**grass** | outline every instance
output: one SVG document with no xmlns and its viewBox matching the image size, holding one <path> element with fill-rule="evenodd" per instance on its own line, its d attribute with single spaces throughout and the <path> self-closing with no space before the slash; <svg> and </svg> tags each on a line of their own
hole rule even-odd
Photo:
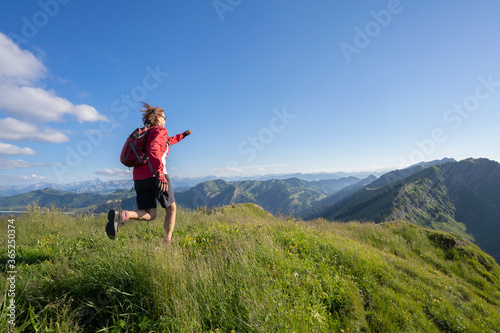
<svg viewBox="0 0 500 333">
<path fill-rule="evenodd" d="M 333 223 L 322 220 L 307 222 L 273 217 L 251 204 L 240 204 L 207 211 L 179 211 L 172 247 L 161 247 L 163 215 L 153 222 L 128 222 L 120 229 L 117 240 L 111 241 L 104 234 L 105 216 L 70 216 L 55 212 L 43 212 L 36 206 L 27 214 L 16 217 L 16 332 L 363 332 L 500 332 L 500 268 L 493 259 L 459 236 L 429 230 L 404 222 L 378 223 Z M 0 259 L 2 307 L 0 321 L 2 329 L 7 325 L 7 256 L 4 250 Z M 7 249 L 7 219 L 2 217 L 0 248 Z"/>
</svg>

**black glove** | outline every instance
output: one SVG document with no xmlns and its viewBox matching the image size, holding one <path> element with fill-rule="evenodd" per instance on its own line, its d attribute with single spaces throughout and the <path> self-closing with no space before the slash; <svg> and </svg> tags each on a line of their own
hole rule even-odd
<svg viewBox="0 0 500 333">
<path fill-rule="evenodd" d="M 160 177 L 158 177 L 158 187 L 161 191 L 165 192 L 168 191 L 168 183 L 164 175 L 160 175 Z"/>
<path fill-rule="evenodd" d="M 183 133 L 183 138 L 184 138 L 192 133 L 192 130 L 188 130 L 184 132 Z"/>
</svg>

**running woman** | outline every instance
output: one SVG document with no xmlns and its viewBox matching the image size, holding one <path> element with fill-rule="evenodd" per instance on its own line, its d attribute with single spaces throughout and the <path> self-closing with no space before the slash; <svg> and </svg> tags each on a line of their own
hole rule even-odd
<svg viewBox="0 0 500 333">
<path fill-rule="evenodd" d="M 175 224 L 176 212 L 176 206 L 173 189 L 166 168 L 166 158 L 169 152 L 169 147 L 179 142 L 193 132 L 189 130 L 171 137 L 168 136 L 168 132 L 164 127 L 166 122 L 164 111 L 161 107 L 153 107 L 146 103 L 142 103 L 144 109 L 140 111 L 144 113 L 142 119 L 145 126 L 149 127 L 149 132 L 145 146 L 148 152 L 153 172 L 148 164 L 138 166 L 133 168 L 133 177 L 138 210 L 131 211 L 123 210 L 110 210 L 108 214 L 108 222 L 106 226 L 106 232 L 109 238 L 114 239 L 122 222 L 130 219 L 150 221 L 155 219 L 157 215 L 157 200 L 166 211 L 164 223 L 164 244 L 170 245 Z"/>
</svg>

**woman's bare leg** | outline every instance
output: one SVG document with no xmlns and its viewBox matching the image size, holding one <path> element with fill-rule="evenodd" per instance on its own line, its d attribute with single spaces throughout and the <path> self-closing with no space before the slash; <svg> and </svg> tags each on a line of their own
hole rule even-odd
<svg viewBox="0 0 500 333">
<path fill-rule="evenodd" d="M 127 211 L 128 213 L 128 217 L 129 219 L 150 221 L 155 219 L 157 215 L 157 209 L 155 208 L 151 208 L 153 209 L 141 210 L 131 211 Z"/>
<path fill-rule="evenodd" d="M 171 242 L 172 234 L 174 229 L 176 216 L 176 204 L 174 201 L 174 203 L 165 209 L 166 210 L 166 214 L 164 222 L 164 243 L 168 244 Z"/>
</svg>

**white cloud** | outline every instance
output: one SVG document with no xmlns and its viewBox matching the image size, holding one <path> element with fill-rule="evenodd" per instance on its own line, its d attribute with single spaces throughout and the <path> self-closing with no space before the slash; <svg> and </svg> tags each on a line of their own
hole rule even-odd
<svg viewBox="0 0 500 333">
<path fill-rule="evenodd" d="M 21 50 L 15 43 L 2 33 L 0 33 L 0 82 L 9 82 L 12 84 L 29 84 L 39 79 L 45 75 L 46 69 L 42 62 L 41 62 L 30 52 L 25 50 Z"/>
<path fill-rule="evenodd" d="M 62 121 L 65 115 L 72 115 L 76 117 L 79 122 L 83 122 L 87 121 L 91 122 L 108 119 L 99 113 L 94 107 L 87 105 L 74 105 L 66 99 L 56 96 L 55 92 L 33 87 L 25 87 L 8 86 L 0 91 L 0 107 L 10 114 L 23 119 L 29 119 L 43 122 L 54 121 Z"/>
<path fill-rule="evenodd" d="M 107 168 L 105 169 L 101 169 L 96 171 L 95 173 L 100 175 L 109 176 L 125 177 L 129 177 L 132 175 L 132 171 L 128 169 L 117 169 L 119 168 L 111 169 Z"/>
<path fill-rule="evenodd" d="M 24 181 L 35 180 L 45 180 L 45 177 L 34 174 L 30 174 L 32 175 L 21 175 L 19 178 Z"/>
<path fill-rule="evenodd" d="M 0 170 L 10 170 L 16 168 L 26 168 L 34 166 L 40 166 L 45 165 L 47 164 L 41 163 L 30 163 L 23 160 L 17 160 L 2 158 L 0 158 Z"/>
<path fill-rule="evenodd" d="M 0 33 L 0 107 L 4 112 L 21 119 L 40 122 L 57 121 L 63 121 L 64 116 L 69 115 L 74 116 L 80 122 L 93 122 L 101 120 L 108 120 L 105 116 L 100 114 L 94 107 L 85 104 L 75 105 L 66 99 L 58 96 L 54 91 L 48 91 L 36 86 L 38 80 L 45 78 L 47 71 L 43 63 L 39 60 L 30 52 L 25 50 L 21 50 L 15 43 L 2 33 Z"/>
<path fill-rule="evenodd" d="M 70 140 L 66 135 L 58 131 L 48 128 L 44 130 L 41 130 L 34 125 L 8 117 L 9 118 L 0 119 L 0 140 L 12 140 L 16 141 L 25 140 L 58 143 L 66 142 Z"/>
<path fill-rule="evenodd" d="M 31 149 L 27 147 L 23 148 L 9 144 L 4 143 L 0 143 L 0 155 L 32 155 L 37 153 Z"/>
</svg>

